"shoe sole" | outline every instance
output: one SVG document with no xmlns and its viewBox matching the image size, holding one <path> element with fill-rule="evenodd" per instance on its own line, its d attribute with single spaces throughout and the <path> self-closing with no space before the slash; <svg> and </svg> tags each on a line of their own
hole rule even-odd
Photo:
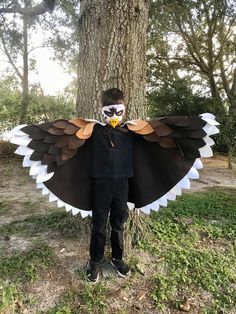
<svg viewBox="0 0 236 314">
<path fill-rule="evenodd" d="M 119 271 L 115 264 L 114 265 L 112 261 L 111 260 L 111 264 L 116 270 L 119 275 L 120 276 L 124 278 L 125 278 L 129 277 L 130 273 L 130 271 L 125 275 L 119 272 Z"/>
</svg>

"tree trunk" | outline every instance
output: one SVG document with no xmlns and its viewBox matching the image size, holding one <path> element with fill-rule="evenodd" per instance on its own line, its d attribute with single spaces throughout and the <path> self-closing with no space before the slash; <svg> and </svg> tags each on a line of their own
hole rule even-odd
<svg viewBox="0 0 236 314">
<path fill-rule="evenodd" d="M 146 34 L 148 22 L 148 16 L 149 2 L 144 0 L 132 0 L 128 1 L 116 0 L 90 0 L 81 2 L 79 22 L 80 42 L 78 73 L 78 84 L 77 105 L 78 115 L 82 117 L 100 119 L 101 102 L 100 99 L 103 90 L 114 87 L 119 88 L 124 92 L 127 105 L 127 119 L 144 118 L 146 111 Z M 130 251 L 130 247 L 134 240 L 137 239 L 139 231 L 146 230 L 142 225 L 143 220 L 143 216 L 131 211 L 129 220 L 126 224 L 125 239 L 125 248 L 126 254 Z M 79 216 L 76 220 L 80 231 L 84 224 L 86 234 L 86 220 L 84 223 Z"/>
<path fill-rule="evenodd" d="M 142 0 L 132 0 L 128 1 L 116 0 L 90 0 L 81 2 L 79 22 L 80 49 L 79 53 L 78 86 L 77 107 L 78 111 L 78 115 L 91 118 L 99 118 L 99 111 L 101 107 L 100 99 L 102 91 L 109 88 L 114 87 L 120 88 L 124 92 L 127 104 L 127 113 L 129 118 L 141 118 L 145 116 L 146 110 L 146 99 L 145 95 L 146 75 L 146 33 L 148 22 L 148 9 L 149 5 L 148 1 Z"/>
<path fill-rule="evenodd" d="M 28 73 L 28 16 L 23 16 L 23 69 L 22 88 L 22 95 L 21 106 L 20 119 L 20 123 L 24 123 L 26 118 L 27 110 L 29 103 L 29 95 L 28 88 L 29 90 Z"/>
</svg>

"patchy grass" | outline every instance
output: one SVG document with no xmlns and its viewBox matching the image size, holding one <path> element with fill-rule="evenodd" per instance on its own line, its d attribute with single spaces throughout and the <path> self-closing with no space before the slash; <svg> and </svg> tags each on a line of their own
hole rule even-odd
<svg viewBox="0 0 236 314">
<path fill-rule="evenodd" d="M 18 291 L 16 285 L 12 284 L 5 285 L 0 283 L 0 313 L 4 313 L 2 314 L 9 313 L 17 313 L 17 310 L 21 307 L 23 299 L 22 295 Z"/>
<path fill-rule="evenodd" d="M 0 203 L 0 215 L 6 214 L 10 209 L 9 204 L 6 200 L 1 200 Z"/>
<path fill-rule="evenodd" d="M 41 232 L 45 232 L 49 230 L 59 231 L 63 233 L 66 228 L 68 228 L 68 215 L 65 211 L 61 211 L 57 210 L 58 211 L 50 212 L 46 215 L 32 215 L 23 220 L 18 220 L 14 221 L 9 224 L 5 225 L 0 228 L 0 233 L 6 235 L 14 235 L 18 234 L 22 235 L 26 237 L 32 236 L 33 234 Z"/>
<path fill-rule="evenodd" d="M 145 243 L 139 243 L 141 247 L 157 256 L 156 271 L 153 278 L 153 286 L 152 297 L 155 302 L 157 308 L 165 313 L 168 308 L 179 309 L 186 300 L 192 300 L 190 306 L 202 313 L 227 313 L 236 306 L 236 245 L 235 241 L 236 231 L 236 194 L 227 193 L 219 189 L 212 189 L 206 193 L 188 194 L 183 195 L 178 201 L 169 205 L 168 208 L 162 209 L 157 213 L 152 213 L 151 226 L 153 234 L 150 240 Z M 207 294 L 207 299 L 203 299 Z"/>
<path fill-rule="evenodd" d="M 85 226 L 82 226 L 76 218 L 69 214 L 64 210 L 57 209 L 56 211 L 50 211 L 46 214 L 35 215 L 31 215 L 24 219 L 15 220 L 8 224 L 3 225 L 0 229 L 0 234 L 7 236 L 12 235 L 19 235 L 25 237 L 30 237 L 41 233 L 52 232 L 50 233 L 56 232 L 63 236 L 67 238 L 75 238 L 79 236 L 81 238 L 83 233 L 85 233 L 86 229 L 90 230 L 90 219 L 89 217 L 84 220 Z M 83 230 L 79 229 L 83 227 Z"/>
<path fill-rule="evenodd" d="M 107 299 L 107 288 L 103 282 L 96 283 L 98 284 L 93 285 L 89 283 L 86 283 L 81 286 L 79 290 L 72 290 L 65 293 L 61 296 L 60 304 L 51 309 L 47 311 L 47 314 L 71 314 L 82 313 L 86 314 L 92 313 L 103 314 L 107 313 L 108 304 Z"/>
<path fill-rule="evenodd" d="M 17 253 L 9 257 L 0 257 L 0 278 L 1 278 L 10 282 L 15 283 L 31 281 L 32 282 L 36 281 L 39 277 L 39 270 L 52 265 L 53 261 L 53 253 L 51 249 L 46 245 L 42 244 L 37 246 L 26 252 Z"/>
</svg>

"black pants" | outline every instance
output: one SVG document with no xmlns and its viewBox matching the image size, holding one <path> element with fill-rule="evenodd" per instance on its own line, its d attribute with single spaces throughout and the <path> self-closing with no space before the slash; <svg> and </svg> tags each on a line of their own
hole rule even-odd
<svg viewBox="0 0 236 314">
<path fill-rule="evenodd" d="M 128 217 L 128 209 L 127 205 L 128 195 L 128 179 L 93 179 L 93 192 L 92 201 L 93 205 L 92 226 L 90 249 L 90 260 L 94 262 L 99 262 L 103 259 L 106 239 L 106 228 L 109 212 L 110 214 L 111 236 L 112 258 L 121 259 L 123 255 L 123 239 L 124 223 Z"/>
</svg>

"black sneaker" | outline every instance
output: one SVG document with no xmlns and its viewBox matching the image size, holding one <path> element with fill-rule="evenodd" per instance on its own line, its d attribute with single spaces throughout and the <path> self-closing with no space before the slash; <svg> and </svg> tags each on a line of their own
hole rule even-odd
<svg viewBox="0 0 236 314">
<path fill-rule="evenodd" d="M 120 261 L 120 259 L 116 259 L 112 258 L 111 263 L 111 264 L 115 269 L 116 267 L 116 269 L 118 273 L 121 277 L 128 277 L 130 274 L 130 269 L 128 265 L 121 259 Z"/>
<path fill-rule="evenodd" d="M 90 262 L 87 269 L 86 273 L 86 277 L 88 281 L 95 283 L 98 282 L 99 278 L 99 272 L 100 266 L 99 268 L 99 263 L 94 262 Z"/>
</svg>

